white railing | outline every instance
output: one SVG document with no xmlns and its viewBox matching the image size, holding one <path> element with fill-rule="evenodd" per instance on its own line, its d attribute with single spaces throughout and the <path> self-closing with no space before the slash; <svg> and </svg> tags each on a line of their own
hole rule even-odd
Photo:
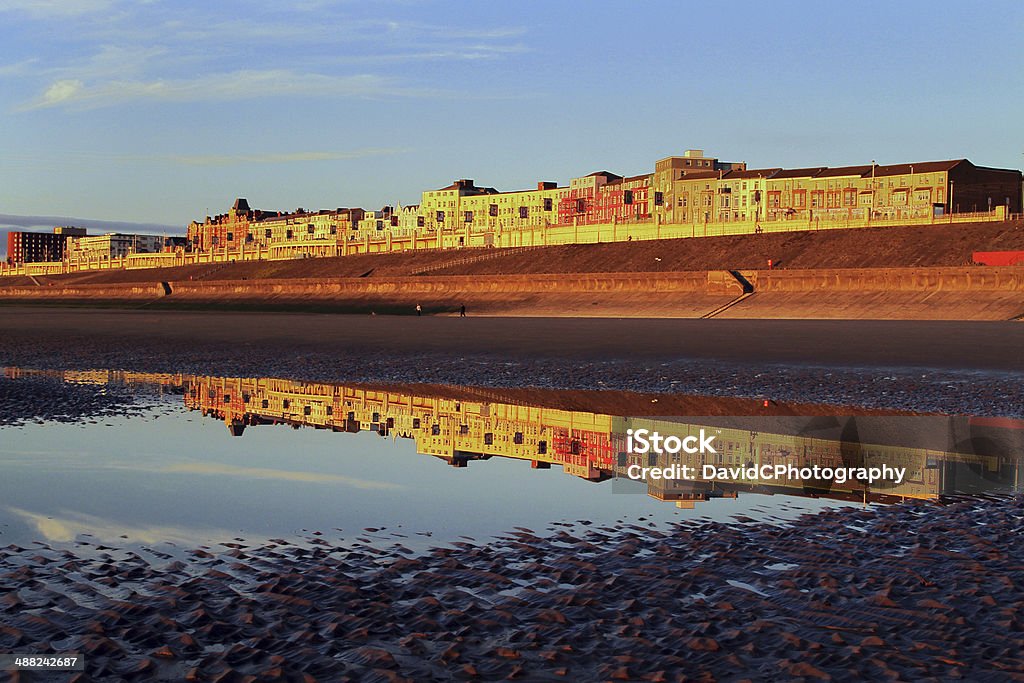
<svg viewBox="0 0 1024 683">
<path fill-rule="evenodd" d="M 812 218 L 806 216 L 782 217 L 775 220 L 669 223 L 654 221 L 567 225 L 529 226 L 518 228 L 488 228 L 480 232 L 461 230 L 400 229 L 366 232 L 348 233 L 336 241 L 317 239 L 297 239 L 282 243 L 200 252 L 166 252 L 72 262 L 46 262 L 15 265 L 0 262 L 0 277 L 50 275 L 100 270 L 135 269 L 226 263 L 236 261 L 281 260 L 368 253 L 383 253 L 413 249 L 422 250 L 455 249 L 475 247 L 529 247 L 661 239 L 689 238 L 781 232 L 998 221 L 1024 217 L 1020 215 L 1009 216 L 1005 207 L 1000 206 L 991 211 L 935 215 L 878 217 L 879 209 L 875 210 L 875 218 L 867 219 L 863 207 L 844 214 L 823 210 Z"/>
</svg>

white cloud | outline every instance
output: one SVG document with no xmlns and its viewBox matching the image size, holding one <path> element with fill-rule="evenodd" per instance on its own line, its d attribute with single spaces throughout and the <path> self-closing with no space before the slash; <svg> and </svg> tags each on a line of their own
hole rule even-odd
<svg viewBox="0 0 1024 683">
<path fill-rule="evenodd" d="M 57 105 L 70 100 L 74 100 L 82 91 L 84 87 L 83 83 L 79 80 L 75 79 L 66 79 L 54 82 L 43 94 L 39 101 L 39 107 L 48 107 Z"/>
<path fill-rule="evenodd" d="M 176 102 L 217 101 L 255 99 L 273 96 L 317 96 L 329 98 L 348 97 L 372 98 L 383 97 L 431 97 L 445 95 L 443 91 L 424 88 L 413 88 L 400 85 L 393 79 L 370 74 L 346 76 L 339 76 L 275 69 L 271 70 L 247 70 L 201 76 L 193 79 L 141 80 L 116 80 L 87 84 L 78 79 L 62 79 L 50 84 L 39 98 L 22 106 L 23 111 L 61 106 L 85 109 L 105 107 L 132 101 L 146 100 Z"/>
</svg>

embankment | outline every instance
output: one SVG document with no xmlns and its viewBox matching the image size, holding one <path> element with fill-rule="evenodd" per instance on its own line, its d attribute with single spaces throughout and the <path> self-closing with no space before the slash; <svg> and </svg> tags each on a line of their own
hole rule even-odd
<svg viewBox="0 0 1024 683">
<path fill-rule="evenodd" d="M 58 275 L 38 275 L 35 280 L 45 285 L 116 284 L 134 282 L 282 279 L 391 278 L 420 275 L 424 276 L 592 273 L 660 273 L 765 268 L 768 260 L 785 269 L 889 268 L 951 267 L 971 265 L 973 251 L 1024 250 L 1024 221 L 1016 221 L 810 231 L 556 246 L 516 249 L 425 250 L 325 258 L 217 263 L 158 269 L 88 271 Z M 29 277 L 0 277 L 0 289 L 10 286 L 36 286 Z"/>
<path fill-rule="evenodd" d="M 1024 267 L 969 267 L 770 270 L 651 273 L 598 273 L 368 278 L 221 280 L 153 283 L 91 284 L 0 288 L 0 303 L 228 310 L 279 310 L 393 314 L 414 314 L 417 304 L 428 314 L 452 314 L 465 304 L 472 315 L 683 318 L 716 317 L 764 318 L 956 320 L 1008 320 L 1024 315 Z M 744 281 L 754 289 L 741 299 Z"/>
</svg>

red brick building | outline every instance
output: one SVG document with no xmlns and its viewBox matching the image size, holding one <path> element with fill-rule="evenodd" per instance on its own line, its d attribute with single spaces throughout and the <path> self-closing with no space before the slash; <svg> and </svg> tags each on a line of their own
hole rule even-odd
<svg viewBox="0 0 1024 683">
<path fill-rule="evenodd" d="M 20 231 L 8 233 L 7 242 L 7 263 L 14 264 L 62 261 L 64 257 L 66 242 L 69 235 L 65 234 Z"/>
<path fill-rule="evenodd" d="M 236 250 L 245 244 L 250 231 L 251 224 L 265 218 L 279 216 L 281 212 L 273 212 L 250 209 L 246 198 L 237 198 L 229 212 L 212 217 L 208 216 L 202 224 L 194 220 L 188 227 L 187 236 L 192 249 L 198 251 L 222 250 L 226 248 Z"/>
</svg>

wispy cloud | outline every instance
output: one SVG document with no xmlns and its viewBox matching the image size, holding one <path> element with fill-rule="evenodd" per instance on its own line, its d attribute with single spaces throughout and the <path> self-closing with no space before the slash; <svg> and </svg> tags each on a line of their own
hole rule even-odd
<svg viewBox="0 0 1024 683">
<path fill-rule="evenodd" d="M 314 151 L 287 153 L 244 154 L 238 155 L 184 155 L 165 157 L 179 164 L 198 166 L 224 166 L 240 164 L 268 164 L 315 161 L 345 160 L 402 153 L 409 150 L 399 149 L 378 148 L 350 151 Z"/>
<path fill-rule="evenodd" d="M 315 73 L 303 73 L 282 69 L 268 70 L 246 70 L 202 76 L 193 79 L 161 80 L 116 80 L 88 84 L 80 79 L 61 79 L 50 84 L 38 98 L 21 106 L 22 111 L 56 107 L 88 109 L 144 100 L 179 102 L 242 100 L 274 96 L 314 96 L 339 98 L 438 97 L 447 94 L 444 90 L 403 86 L 394 79 L 375 75 L 334 76 Z"/>
<path fill-rule="evenodd" d="M 61 515 L 44 515 L 14 507 L 7 507 L 8 511 L 25 522 L 47 541 L 63 543 L 73 541 L 80 535 L 89 534 L 103 540 L 114 542 L 143 543 L 151 544 L 166 543 L 194 544 L 199 538 L 228 538 L 237 533 L 219 529 L 190 529 L 186 527 L 130 524 L 82 513 L 65 513 Z"/>
<path fill-rule="evenodd" d="M 50 18 L 64 18 L 105 11 L 110 9 L 114 4 L 114 0 L 0 0 L 0 12 L 10 12 L 23 13 L 33 18 L 43 19 Z"/>
<path fill-rule="evenodd" d="M 32 73 L 33 66 L 39 62 L 39 58 L 30 58 L 18 62 L 0 66 L 0 77 L 20 76 Z"/>
<path fill-rule="evenodd" d="M 181 463 L 160 468 L 156 471 L 167 473 L 181 473 L 231 476 L 249 478 L 277 480 L 295 482 L 341 484 L 364 490 L 401 490 L 407 487 L 390 482 L 361 479 L 340 475 L 323 473 L 237 466 L 218 463 Z"/>
<path fill-rule="evenodd" d="M 98 220 L 78 217 L 60 216 L 28 216 L 22 215 L 0 214 L 0 230 L 11 227 L 22 228 L 37 228 L 42 227 L 51 228 L 58 225 L 74 225 L 80 227 L 84 227 L 98 231 L 153 232 L 180 231 L 182 227 L 163 224 L 120 221 Z"/>
</svg>

